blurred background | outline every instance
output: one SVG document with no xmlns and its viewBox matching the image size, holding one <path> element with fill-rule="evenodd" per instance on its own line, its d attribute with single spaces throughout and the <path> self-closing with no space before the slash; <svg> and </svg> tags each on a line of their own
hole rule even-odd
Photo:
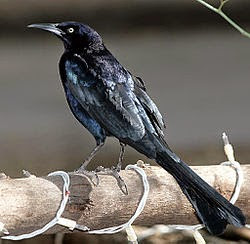
<svg viewBox="0 0 250 244">
<path fill-rule="evenodd" d="M 44 175 L 51 171 L 62 169 L 71 171 L 77 168 L 95 145 L 93 138 L 73 117 L 66 103 L 58 73 L 58 62 L 63 50 L 61 42 L 49 33 L 26 28 L 27 24 L 43 22 L 57 22 L 72 20 L 87 23 L 101 34 L 106 45 L 119 61 L 133 73 L 143 79 L 151 96 L 157 104 L 167 123 L 166 138 L 172 149 L 191 165 L 217 164 L 225 159 L 221 139 L 222 132 L 226 130 L 235 147 L 237 160 L 243 163 L 249 163 L 250 127 L 249 97 L 250 85 L 249 81 L 250 63 L 250 40 L 242 36 L 220 17 L 195 1 L 173 0 L 130 0 L 124 1 L 102 0 L 56 0 L 52 1 L 16 0 L 0 0 L 0 71 L 1 75 L 0 86 L 0 151 L 1 169 L 12 177 L 21 176 L 21 170 L 25 169 L 37 175 Z M 225 5 L 225 12 L 244 28 L 250 30 L 250 3 L 246 0 L 230 1 Z M 108 139 L 105 147 L 93 161 L 92 168 L 98 165 L 109 166 L 115 164 L 119 153 L 119 143 L 114 139 Z M 128 147 L 125 159 L 125 163 L 134 163 L 139 159 L 146 159 Z M 219 4 L 218 0 L 209 3 Z M 177 238 L 173 243 L 178 243 Z"/>
</svg>

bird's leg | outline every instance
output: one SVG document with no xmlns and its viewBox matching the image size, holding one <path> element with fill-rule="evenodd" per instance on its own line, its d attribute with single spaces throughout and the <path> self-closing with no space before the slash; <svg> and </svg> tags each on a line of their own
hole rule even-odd
<svg viewBox="0 0 250 244">
<path fill-rule="evenodd" d="M 89 155 L 84 161 L 78 170 L 80 171 L 82 170 L 86 170 L 86 168 L 90 162 L 95 156 L 102 147 L 103 147 L 104 143 L 105 142 L 102 142 L 98 144 L 97 145 L 92 151 Z"/>
<path fill-rule="evenodd" d="M 124 143 L 120 142 L 120 152 L 117 165 L 116 168 L 118 173 L 119 172 L 121 171 L 122 164 L 124 157 L 125 151 L 125 147 L 126 145 Z"/>
<path fill-rule="evenodd" d="M 126 195 L 128 195 L 128 192 L 127 187 L 124 181 L 119 174 L 120 170 L 121 172 L 122 162 L 124 157 L 125 149 L 125 144 L 121 143 L 120 144 L 121 146 L 117 166 L 113 166 L 110 168 L 105 168 L 101 166 L 97 167 L 95 171 L 98 175 L 110 175 L 114 177 L 117 181 L 117 183 L 122 192 Z"/>
<path fill-rule="evenodd" d="M 99 183 L 99 179 L 97 174 L 96 171 L 90 171 L 86 170 L 86 168 L 90 162 L 102 147 L 104 144 L 104 142 L 99 142 L 95 148 L 94 148 L 90 154 L 82 164 L 79 169 L 76 170 L 75 173 L 80 173 L 86 175 L 91 181 L 94 185 L 98 185 Z"/>
</svg>

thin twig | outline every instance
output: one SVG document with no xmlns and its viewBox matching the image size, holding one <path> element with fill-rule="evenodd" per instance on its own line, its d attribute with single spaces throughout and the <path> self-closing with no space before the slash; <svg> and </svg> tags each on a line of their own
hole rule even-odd
<svg viewBox="0 0 250 244">
<path fill-rule="evenodd" d="M 231 25 L 243 35 L 247 37 L 248 38 L 250 38 L 250 33 L 246 31 L 235 22 L 226 15 L 222 10 L 222 8 L 226 2 L 230 1 L 228 0 L 221 1 L 220 6 L 217 8 L 213 6 L 202 0 L 195 0 L 198 2 L 209 9 L 218 14 L 222 17 Z"/>
</svg>

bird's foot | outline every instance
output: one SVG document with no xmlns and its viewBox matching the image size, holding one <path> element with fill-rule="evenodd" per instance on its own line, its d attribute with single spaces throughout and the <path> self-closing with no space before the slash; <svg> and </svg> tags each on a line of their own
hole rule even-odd
<svg viewBox="0 0 250 244">
<path fill-rule="evenodd" d="M 126 195 L 128 195 L 128 190 L 126 185 L 124 181 L 119 174 L 119 172 L 122 170 L 120 169 L 122 168 L 113 166 L 110 168 L 105 168 L 102 166 L 98 166 L 95 170 L 95 172 L 99 175 L 109 175 L 114 177 L 117 181 L 117 183 L 122 192 Z"/>
<path fill-rule="evenodd" d="M 86 176 L 93 184 L 93 185 L 98 186 L 99 182 L 99 178 L 96 171 L 89 171 L 84 168 L 85 167 L 80 167 L 80 168 L 74 171 L 74 173 L 78 174 L 82 174 Z"/>
</svg>

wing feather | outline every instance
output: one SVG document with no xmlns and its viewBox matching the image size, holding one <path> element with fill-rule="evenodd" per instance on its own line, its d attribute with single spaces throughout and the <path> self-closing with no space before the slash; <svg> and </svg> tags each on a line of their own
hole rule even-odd
<svg viewBox="0 0 250 244">
<path fill-rule="evenodd" d="M 105 82 L 103 82 L 89 72 L 85 64 L 77 57 L 72 57 L 71 59 L 67 58 L 65 62 L 65 73 L 67 80 L 66 85 L 81 105 L 88 111 L 90 115 L 112 135 L 118 137 L 129 138 L 135 140 L 141 139 L 145 134 L 145 127 L 138 108 L 135 103 L 136 97 L 131 88 L 131 84 L 124 82 L 116 83 L 111 87 L 105 86 Z"/>
<path fill-rule="evenodd" d="M 141 103 L 143 107 L 146 111 L 153 125 L 157 132 L 161 134 L 162 136 L 164 135 L 163 130 L 165 128 L 165 124 L 162 116 L 154 102 L 152 100 L 146 92 L 146 88 L 144 83 L 141 78 L 137 77 L 134 76 L 133 79 L 135 83 L 135 94 L 138 99 Z"/>
</svg>

